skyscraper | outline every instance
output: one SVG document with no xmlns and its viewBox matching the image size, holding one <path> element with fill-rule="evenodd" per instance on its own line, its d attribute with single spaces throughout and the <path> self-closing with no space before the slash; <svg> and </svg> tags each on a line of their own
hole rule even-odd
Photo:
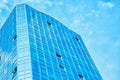
<svg viewBox="0 0 120 80">
<path fill-rule="evenodd" d="M 102 78 L 97 69 L 82 40 L 80 36 L 66 27 L 64 25 L 53 18 L 45 14 L 40 12 L 25 4 L 21 4 L 16 6 L 2 27 L 0 31 L 0 80 L 102 80 Z"/>
</svg>

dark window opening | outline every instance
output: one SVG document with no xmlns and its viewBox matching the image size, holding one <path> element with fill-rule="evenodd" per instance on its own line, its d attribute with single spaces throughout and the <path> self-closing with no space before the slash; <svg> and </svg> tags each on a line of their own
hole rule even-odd
<svg viewBox="0 0 120 80">
<path fill-rule="evenodd" d="M 65 68 L 61 65 L 58 66 L 63 69 Z"/>
<path fill-rule="evenodd" d="M 80 42 L 79 38 L 74 38 L 79 42 Z"/>
<path fill-rule="evenodd" d="M 13 76 L 11 77 L 14 78 L 16 76 L 17 72 L 17 67 L 15 67 L 12 72 Z"/>
<path fill-rule="evenodd" d="M 16 66 L 12 72 L 14 75 L 17 71 L 17 68 Z"/>
<path fill-rule="evenodd" d="M 48 21 L 47 22 L 47 23 L 50 27 L 52 24 Z"/>
<path fill-rule="evenodd" d="M 16 40 L 17 36 L 16 34 L 13 38 L 13 40 Z"/>
<path fill-rule="evenodd" d="M 1 55 L 0 57 L 0 62 L 1 60 Z"/>
<path fill-rule="evenodd" d="M 57 53 L 56 56 L 60 58 L 63 57 L 61 55 Z"/>
<path fill-rule="evenodd" d="M 77 75 L 81 78 L 82 78 L 84 77 L 80 74 Z"/>
</svg>

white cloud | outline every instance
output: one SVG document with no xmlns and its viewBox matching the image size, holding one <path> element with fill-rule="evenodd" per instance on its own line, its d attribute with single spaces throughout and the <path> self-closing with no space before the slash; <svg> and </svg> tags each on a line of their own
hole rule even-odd
<svg viewBox="0 0 120 80">
<path fill-rule="evenodd" d="M 9 9 L 7 5 L 8 1 L 6 0 L 1 0 L 0 3 L 0 9 L 10 10 Z"/>
<path fill-rule="evenodd" d="M 48 6 L 52 6 L 52 1 L 48 0 L 35 0 L 37 1 L 31 0 L 28 0 L 23 2 L 26 2 L 34 4 L 39 4 L 39 7 L 41 5 Z"/>
<path fill-rule="evenodd" d="M 114 7 L 114 3 L 110 1 L 109 2 L 99 1 L 98 2 L 98 6 L 104 8 L 113 8 Z"/>
<path fill-rule="evenodd" d="M 92 9 L 94 10 L 92 10 L 88 13 L 86 15 L 87 17 L 91 16 L 92 17 L 93 16 L 98 17 L 99 15 L 98 16 L 99 11 Z"/>
<path fill-rule="evenodd" d="M 2 0 L 4 4 L 5 3 L 9 3 L 8 2 L 7 0 Z"/>
<path fill-rule="evenodd" d="M 43 1 L 45 5 L 52 6 L 52 2 L 50 1 Z"/>
<path fill-rule="evenodd" d="M 80 19 L 75 19 L 70 26 L 72 26 L 80 24 Z"/>
<path fill-rule="evenodd" d="M 105 65 L 106 70 L 107 69 L 111 69 L 110 70 L 114 68 L 115 67 L 111 64 L 109 64 Z"/>
<path fill-rule="evenodd" d="M 47 0 L 34 0 L 36 1 L 32 0 L 24 0 L 18 1 L 20 0 L 16 0 L 12 2 L 15 4 L 13 5 L 25 3 L 33 7 L 34 8 L 36 8 L 38 10 L 45 10 L 50 7 L 54 4 L 55 4 L 55 1 Z"/>
</svg>

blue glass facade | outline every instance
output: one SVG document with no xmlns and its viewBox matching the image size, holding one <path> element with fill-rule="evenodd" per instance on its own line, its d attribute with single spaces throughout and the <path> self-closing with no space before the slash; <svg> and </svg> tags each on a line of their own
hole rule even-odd
<svg viewBox="0 0 120 80">
<path fill-rule="evenodd" d="M 53 18 L 32 8 L 27 5 L 23 4 L 16 6 L 3 26 L 0 31 L 0 80 L 102 80 L 102 78 L 97 69 L 88 52 L 80 36 L 66 27 L 64 25 Z"/>
</svg>

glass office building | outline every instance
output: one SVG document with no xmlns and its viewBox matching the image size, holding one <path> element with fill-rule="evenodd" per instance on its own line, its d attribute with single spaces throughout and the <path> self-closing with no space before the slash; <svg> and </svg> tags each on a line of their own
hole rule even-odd
<svg viewBox="0 0 120 80">
<path fill-rule="evenodd" d="M 102 78 L 97 69 L 83 42 L 80 36 L 66 27 L 61 23 L 53 18 L 47 15 L 36 10 L 25 4 L 21 4 L 16 6 L 2 27 L 0 31 L 0 80 L 102 80 Z"/>
</svg>

